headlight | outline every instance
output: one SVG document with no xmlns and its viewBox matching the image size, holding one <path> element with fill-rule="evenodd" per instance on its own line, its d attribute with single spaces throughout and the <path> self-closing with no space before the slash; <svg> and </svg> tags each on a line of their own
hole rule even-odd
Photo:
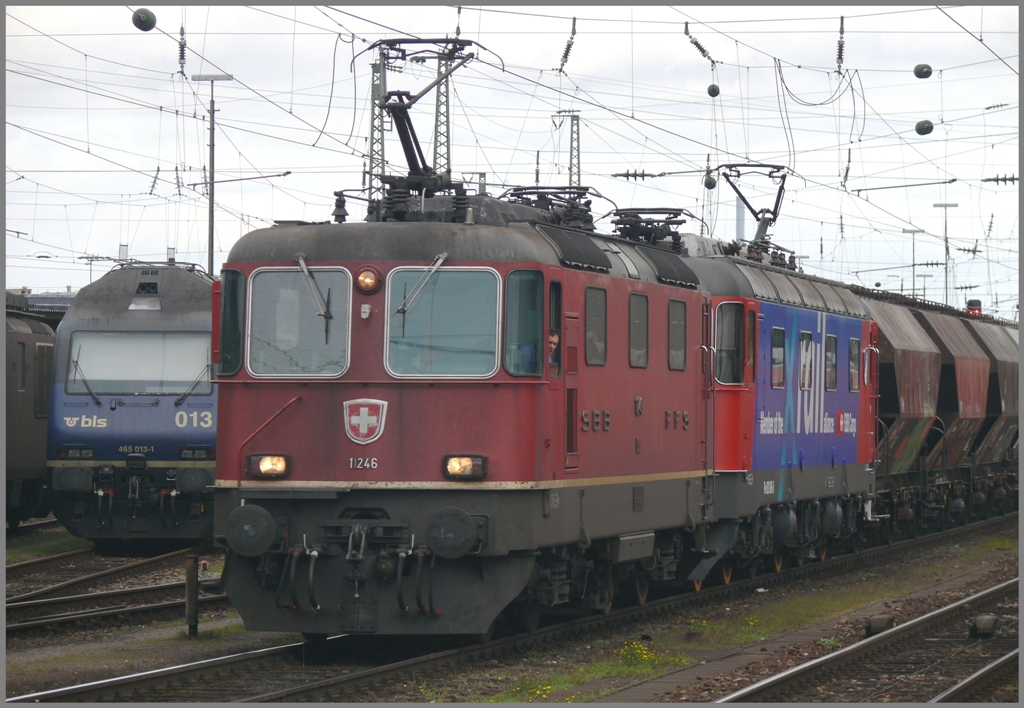
<svg viewBox="0 0 1024 708">
<path fill-rule="evenodd" d="M 255 477 L 267 477 L 278 478 L 287 476 L 289 473 L 289 461 L 287 456 L 283 455 L 252 455 L 249 459 L 249 475 Z"/>
<path fill-rule="evenodd" d="M 366 266 L 358 273 L 356 280 L 356 284 L 359 290 L 365 294 L 373 294 L 380 286 L 381 282 L 379 274 L 374 267 Z"/>
<path fill-rule="evenodd" d="M 486 473 L 485 464 L 486 458 L 482 456 L 459 456 L 453 455 L 445 458 L 443 469 L 444 474 L 446 477 L 458 479 L 481 479 L 485 477 Z"/>
</svg>

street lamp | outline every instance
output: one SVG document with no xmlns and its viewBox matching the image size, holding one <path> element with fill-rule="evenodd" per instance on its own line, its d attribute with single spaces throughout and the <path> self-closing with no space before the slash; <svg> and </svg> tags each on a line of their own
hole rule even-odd
<svg viewBox="0 0 1024 708">
<path fill-rule="evenodd" d="M 933 277 L 933 274 L 920 274 L 915 277 L 922 279 L 922 292 L 921 299 L 926 301 L 926 286 L 925 279 Z"/>
<path fill-rule="evenodd" d="M 944 235 L 945 257 L 944 292 L 944 303 L 948 306 L 948 267 L 949 257 L 948 234 L 948 208 L 954 208 L 958 207 L 958 203 L 935 203 L 932 207 L 939 208 L 943 208 L 944 212 Z"/>
<path fill-rule="evenodd" d="M 213 266 L 214 258 L 214 148 L 215 124 L 214 81 L 232 81 L 234 76 L 225 74 L 193 74 L 192 81 L 210 81 L 211 85 L 210 116 L 210 144 L 208 188 L 209 209 L 208 220 L 208 246 L 209 250 L 208 261 L 208 272 L 212 278 L 214 274 Z"/>
</svg>

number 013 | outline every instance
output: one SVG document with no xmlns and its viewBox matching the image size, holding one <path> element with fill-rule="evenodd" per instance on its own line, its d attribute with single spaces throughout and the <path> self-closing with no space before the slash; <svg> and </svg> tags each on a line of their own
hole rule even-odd
<svg viewBox="0 0 1024 708">
<path fill-rule="evenodd" d="M 178 428 L 191 427 L 197 427 L 208 428 L 212 427 L 213 423 L 212 413 L 208 411 L 198 412 L 194 411 L 190 413 L 183 411 L 178 411 L 175 415 L 175 423 Z"/>
</svg>

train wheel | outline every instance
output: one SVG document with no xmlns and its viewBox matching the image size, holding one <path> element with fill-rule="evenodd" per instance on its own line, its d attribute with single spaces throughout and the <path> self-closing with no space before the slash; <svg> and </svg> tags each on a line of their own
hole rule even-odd
<svg viewBox="0 0 1024 708">
<path fill-rule="evenodd" d="M 650 578 L 646 575 L 642 575 L 635 578 L 629 582 L 630 598 L 632 604 L 636 606 L 644 606 L 647 601 L 650 585 Z"/>
<path fill-rule="evenodd" d="M 532 602 L 525 601 L 517 604 L 513 611 L 513 617 L 514 623 L 519 631 L 527 633 L 534 633 L 538 628 L 543 610 L 542 606 Z"/>
<path fill-rule="evenodd" d="M 473 637 L 475 641 L 480 644 L 488 644 L 493 638 L 496 629 L 497 619 L 495 619 L 486 631 Z"/>
<path fill-rule="evenodd" d="M 702 584 L 702 580 L 694 580 L 693 582 L 694 590 L 695 592 L 699 592 L 701 588 Z"/>
<path fill-rule="evenodd" d="M 754 558 L 744 569 L 744 573 L 747 579 L 751 580 L 755 579 L 758 573 L 758 560 Z"/>
<path fill-rule="evenodd" d="M 723 581 L 725 585 L 729 585 L 731 581 L 733 569 L 730 567 L 723 567 L 722 572 L 723 577 Z"/>
<path fill-rule="evenodd" d="M 818 553 L 818 559 L 822 562 L 826 561 L 827 553 L 827 546 L 823 546 Z"/>
<path fill-rule="evenodd" d="M 781 572 L 784 565 L 785 556 L 775 555 L 774 558 L 774 564 L 775 572 L 777 573 Z"/>
<path fill-rule="evenodd" d="M 882 522 L 881 531 L 882 543 L 887 546 L 891 545 L 893 541 L 893 536 L 892 527 L 888 519 L 887 519 Z"/>
</svg>

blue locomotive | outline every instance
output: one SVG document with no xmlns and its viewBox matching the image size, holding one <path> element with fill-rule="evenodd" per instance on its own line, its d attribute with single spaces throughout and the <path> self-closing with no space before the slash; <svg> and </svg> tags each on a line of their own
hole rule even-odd
<svg viewBox="0 0 1024 708">
<path fill-rule="evenodd" d="M 211 378 L 212 278 L 192 264 L 127 262 L 80 290 L 56 332 L 47 450 L 47 463 L 53 513 L 74 535 L 94 540 L 143 539 L 200 539 L 211 536 L 217 406 Z"/>
</svg>

